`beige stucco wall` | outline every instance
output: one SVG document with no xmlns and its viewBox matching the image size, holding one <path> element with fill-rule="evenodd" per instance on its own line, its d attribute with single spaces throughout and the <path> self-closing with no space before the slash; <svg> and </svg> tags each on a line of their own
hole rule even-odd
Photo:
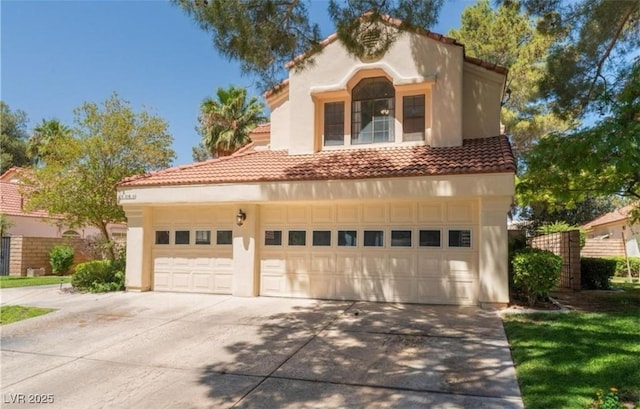
<svg viewBox="0 0 640 409">
<path fill-rule="evenodd" d="M 512 196 L 514 191 L 514 175 L 507 173 L 467 175 L 454 175 L 435 177 L 418 177 L 353 180 L 283 182 L 232 184 L 127 188 L 120 188 L 120 197 L 127 198 L 120 201 L 127 211 L 128 206 L 222 203 L 254 203 L 280 201 L 346 200 L 361 199 L 374 199 L 378 200 L 445 197 Z"/>
<path fill-rule="evenodd" d="M 273 150 L 277 150 L 288 149 L 290 136 L 290 130 L 289 126 L 290 120 L 290 102 L 286 96 L 287 92 L 285 89 L 280 96 L 270 105 L 271 112 L 270 117 L 271 126 L 270 139 L 270 148 Z"/>
<path fill-rule="evenodd" d="M 314 96 L 324 93 L 339 99 L 347 96 L 360 77 L 385 75 L 397 89 L 396 102 L 396 135 L 400 134 L 402 113 L 401 107 L 402 87 L 413 86 L 413 90 L 427 93 L 426 120 L 426 143 L 435 146 L 459 146 L 463 139 L 500 135 L 500 103 L 504 86 L 504 75 L 464 61 L 463 48 L 456 45 L 445 44 L 427 37 L 403 32 L 387 53 L 380 60 L 365 62 L 348 55 L 339 41 L 334 41 L 315 57 L 314 65 L 300 72 L 291 72 L 288 85 L 271 102 L 272 149 L 288 149 L 293 154 L 305 154 L 314 152 L 320 148 L 314 137 L 318 132 L 322 104 L 314 101 Z M 345 122 L 350 123 L 350 110 L 348 102 L 345 108 Z M 345 132 L 348 138 L 350 127 L 345 125 Z M 424 84 L 420 89 L 417 84 Z"/>
<path fill-rule="evenodd" d="M 464 63 L 464 70 L 463 93 L 463 138 L 482 138 L 500 135 L 500 124 L 501 106 L 499 102 L 502 96 L 504 85 L 504 76 L 495 72 L 487 70 L 470 63 Z"/>
<path fill-rule="evenodd" d="M 326 47 L 322 53 L 316 56 L 315 65 L 298 73 L 290 73 L 289 98 L 291 106 L 296 108 L 290 111 L 290 138 L 289 147 L 290 153 L 297 154 L 311 153 L 315 150 L 314 141 L 310 136 L 314 134 L 314 106 L 311 94 L 315 92 L 344 90 L 350 92 L 349 80 L 360 71 L 376 69 L 382 70 L 395 86 L 420 83 L 432 84 L 432 114 L 434 119 L 431 131 L 431 143 L 435 146 L 458 146 L 462 139 L 462 88 L 463 56 L 462 47 L 446 44 L 421 36 L 406 33 L 402 33 L 388 52 L 379 60 L 371 62 L 364 62 L 348 55 L 340 43 L 336 41 Z M 283 118 L 275 115 L 272 119 L 272 125 Z M 447 118 L 443 122 L 436 118 Z"/>
</svg>

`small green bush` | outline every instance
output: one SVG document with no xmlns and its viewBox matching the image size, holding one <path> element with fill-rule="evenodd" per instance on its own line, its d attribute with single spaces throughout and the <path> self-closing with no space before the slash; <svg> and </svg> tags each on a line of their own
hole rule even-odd
<svg viewBox="0 0 640 409">
<path fill-rule="evenodd" d="M 103 260 L 98 261 L 92 261 L 80 264 L 76 267 L 76 271 L 72 278 L 71 282 L 74 288 L 85 291 L 94 292 L 98 292 L 119 291 L 124 289 L 124 284 L 125 274 L 123 264 L 117 261 Z"/>
<path fill-rule="evenodd" d="M 615 273 L 614 273 L 616 277 L 628 277 L 627 267 L 627 263 L 624 257 L 617 256 L 619 257 L 604 257 L 604 259 L 612 260 L 616 262 Z M 640 275 L 640 257 L 628 257 L 629 264 L 631 271 L 632 277 L 638 278 Z"/>
<path fill-rule="evenodd" d="M 52 270 L 54 274 L 62 275 L 68 272 L 71 267 L 73 263 L 74 257 L 74 249 L 67 245 L 57 245 L 52 248 L 49 254 L 49 259 Z"/>
<path fill-rule="evenodd" d="M 587 290 L 610 289 L 609 280 L 615 274 L 616 268 L 616 261 L 611 259 L 599 258 L 581 258 L 581 288 Z"/>
<path fill-rule="evenodd" d="M 519 251 L 513 258 L 514 282 L 515 287 L 521 291 L 527 298 L 529 305 L 534 305 L 538 298 L 544 298 L 548 297 L 549 291 L 557 286 L 560 276 L 562 268 L 562 258 L 549 251 L 537 249 L 530 248 Z"/>
</svg>

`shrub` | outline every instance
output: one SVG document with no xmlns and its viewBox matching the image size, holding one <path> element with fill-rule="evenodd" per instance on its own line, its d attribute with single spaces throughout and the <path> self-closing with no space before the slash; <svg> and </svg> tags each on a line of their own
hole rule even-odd
<svg viewBox="0 0 640 409">
<path fill-rule="evenodd" d="M 611 259 L 599 258 L 581 258 L 581 288 L 586 290 L 609 289 L 609 281 L 616 271 L 616 261 Z"/>
<path fill-rule="evenodd" d="M 549 251 L 529 248 L 520 251 L 514 257 L 512 262 L 514 273 L 514 284 L 516 288 L 522 291 L 527 298 L 529 305 L 534 305 L 538 298 L 547 298 L 549 291 L 557 285 L 562 269 L 562 258 Z"/>
<path fill-rule="evenodd" d="M 74 257 L 74 249 L 67 245 L 59 245 L 52 248 L 49 254 L 49 259 L 52 270 L 54 274 L 62 275 L 68 272 L 71 267 L 73 263 Z"/>
<path fill-rule="evenodd" d="M 76 271 L 71 280 L 73 287 L 83 291 L 98 292 L 119 291 L 124 289 L 124 282 L 125 276 L 122 262 L 106 260 L 92 261 L 80 264 L 76 267 Z"/>
<path fill-rule="evenodd" d="M 614 273 L 616 277 L 628 277 L 627 267 L 627 263 L 624 257 L 618 257 L 603 257 L 606 259 L 612 260 L 616 262 L 615 273 Z M 640 275 L 640 257 L 630 257 L 628 258 L 632 276 L 638 278 Z"/>
</svg>

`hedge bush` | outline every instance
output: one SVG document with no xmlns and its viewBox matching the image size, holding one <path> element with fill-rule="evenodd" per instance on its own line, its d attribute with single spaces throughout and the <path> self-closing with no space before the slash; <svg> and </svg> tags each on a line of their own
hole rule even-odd
<svg viewBox="0 0 640 409">
<path fill-rule="evenodd" d="M 74 249 L 67 245 L 57 245 L 52 248 L 49 254 L 49 260 L 52 270 L 54 274 L 62 275 L 67 273 L 73 264 L 74 258 Z"/>
<path fill-rule="evenodd" d="M 609 282 L 610 278 L 614 276 L 616 269 L 617 262 L 613 259 L 597 258 L 581 258 L 581 288 L 587 290 L 610 289 Z"/>
<path fill-rule="evenodd" d="M 624 257 L 618 257 L 604 257 L 604 259 L 612 260 L 616 262 L 615 273 L 614 273 L 616 277 L 628 277 L 627 267 L 627 263 Z M 632 277 L 638 278 L 640 275 L 640 257 L 628 257 L 629 264 L 631 271 Z"/>
<path fill-rule="evenodd" d="M 516 253 L 512 261 L 514 273 L 514 286 L 521 291 L 527 298 L 529 305 L 534 305 L 538 298 L 547 298 L 550 291 L 557 286 L 562 270 L 562 258 L 549 251 L 531 248 L 527 248 Z"/>
<path fill-rule="evenodd" d="M 83 291 L 98 292 L 119 291 L 124 289 L 124 280 L 125 276 L 123 263 L 117 261 L 103 260 L 82 263 L 77 266 L 74 275 L 72 276 L 71 283 L 73 287 Z"/>
</svg>

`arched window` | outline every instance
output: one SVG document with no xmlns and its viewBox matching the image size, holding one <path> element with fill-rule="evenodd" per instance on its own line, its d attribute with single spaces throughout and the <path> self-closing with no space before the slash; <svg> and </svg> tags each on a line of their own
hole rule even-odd
<svg viewBox="0 0 640 409">
<path fill-rule="evenodd" d="M 62 233 L 62 237 L 65 238 L 80 238 L 80 234 L 77 231 L 73 230 L 66 230 L 66 231 Z"/>
<path fill-rule="evenodd" d="M 362 79 L 354 88 L 352 94 L 352 125 L 351 144 L 360 144 L 390 142 L 394 140 L 394 122 L 395 90 L 392 83 L 384 77 L 376 77 Z"/>
</svg>

